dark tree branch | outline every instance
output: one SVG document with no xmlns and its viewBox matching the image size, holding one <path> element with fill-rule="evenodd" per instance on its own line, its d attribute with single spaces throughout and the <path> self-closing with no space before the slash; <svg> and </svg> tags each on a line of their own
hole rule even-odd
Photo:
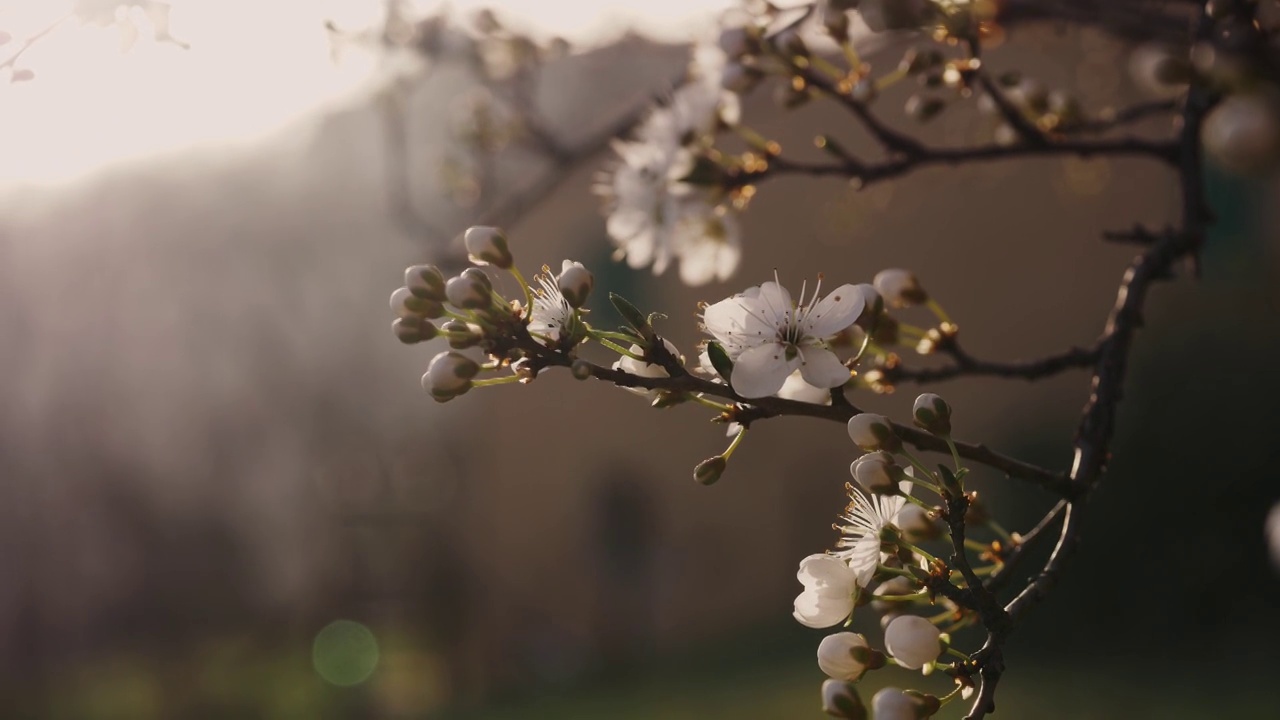
<svg viewBox="0 0 1280 720">
<path fill-rule="evenodd" d="M 941 351 L 953 359 L 953 364 L 944 367 L 912 369 L 901 365 L 880 368 L 887 383 L 910 382 L 924 384 L 964 377 L 989 376 L 1032 381 L 1057 374 L 1067 370 L 1093 366 L 1101 352 L 1099 346 L 1087 348 L 1073 347 L 1062 353 L 1028 361 L 1004 362 L 994 362 L 975 359 L 953 342 Z"/>
<path fill-rule="evenodd" d="M 1139 103 L 1120 110 L 1106 116 L 1081 122 L 1062 128 L 1061 132 L 1065 134 L 1100 134 L 1153 117 L 1177 112 L 1180 105 L 1179 101 L 1175 99 L 1169 99 Z"/>
<path fill-rule="evenodd" d="M 725 418 L 746 425 L 758 420 L 783 416 L 809 417 L 844 423 L 862 411 L 849 402 L 821 405 L 773 397 L 746 398 L 736 393 L 729 385 L 698 377 L 682 370 L 667 377 L 644 377 L 607 367 L 586 363 L 591 377 L 623 387 L 678 393 L 695 393 L 727 400 L 735 405 L 730 417 Z M 1007 476 L 1035 484 L 1061 497 L 1070 497 L 1075 491 L 1066 476 L 995 452 L 985 445 L 956 442 L 961 457 L 1003 472 Z M 526 331 L 519 329 L 511 337 L 511 344 L 533 360 L 532 367 L 537 371 L 550 366 L 570 367 L 576 360 L 565 354 L 548 349 L 533 340 Z M 903 441 L 923 450 L 945 453 L 950 451 L 945 441 L 920 429 L 895 423 L 893 428 Z"/>
</svg>

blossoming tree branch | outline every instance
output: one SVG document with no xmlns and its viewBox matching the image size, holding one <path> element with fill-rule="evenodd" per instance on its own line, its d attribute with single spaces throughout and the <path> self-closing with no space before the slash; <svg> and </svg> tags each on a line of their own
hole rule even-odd
<svg viewBox="0 0 1280 720">
<path fill-rule="evenodd" d="M 978 359 L 961 349 L 958 324 L 912 272 L 883 269 L 866 284 L 821 276 L 790 289 L 776 277 L 700 308 L 705 342 L 688 354 L 661 335 L 661 315 L 613 294 L 608 299 L 627 325 L 603 329 L 588 321 L 595 281 L 589 269 L 571 259 L 526 279 L 502 229 L 474 226 L 463 237 L 472 265 L 451 278 L 430 264 L 410 267 L 391 299 L 396 337 L 409 344 L 444 338 L 452 349 L 434 356 L 421 382 L 433 399 L 446 402 L 479 388 L 532 382 L 563 368 L 572 379 L 601 381 L 644 397 L 656 408 L 687 404 L 709 411 L 729 430 L 727 448 L 696 466 L 694 480 L 709 486 L 720 478 L 754 423 L 791 415 L 846 423 L 855 458 L 835 546 L 800 560 L 794 618 L 813 629 L 847 626 L 860 611 L 882 615 L 883 637 L 877 641 L 849 631 L 831 632 L 817 645 L 817 664 L 829 677 L 820 690 L 823 711 L 835 717 L 904 720 L 940 716 L 958 704 L 971 720 L 992 714 L 1006 665 L 1002 647 L 1028 612 L 1048 596 L 1080 539 L 1088 501 L 1105 470 L 1131 346 L 1152 284 L 1196 263 L 1211 216 L 1204 199 L 1204 157 L 1238 173 L 1264 169 L 1278 158 L 1275 60 L 1255 2 L 1236 0 L 1162 3 L 1151 24 L 1188 28 L 1186 36 L 1153 62 L 1155 76 L 1177 89 L 1176 98 L 1093 115 L 1065 93 L 1046 91 L 1033 80 L 991 70 L 982 51 L 1008 12 L 1031 12 L 1037 4 L 945 0 L 829 0 L 786 10 L 755 1 L 722 18 L 719 35 L 695 46 L 687 79 L 614 145 L 618 164 L 600 182 L 617 257 L 633 268 L 674 269 L 694 286 L 732 278 L 742 254 L 741 227 L 752 198 L 766 180 L 797 173 L 870 183 L 892 179 L 920 167 L 1054 155 L 1146 157 L 1169 168 L 1180 179 L 1181 215 L 1178 226 L 1157 230 L 1136 226 L 1105 237 L 1138 246 L 1096 343 L 1025 363 Z M 910 417 L 902 422 L 858 409 L 858 394 L 976 375 L 1034 380 L 1073 368 L 1091 368 L 1091 391 L 1074 435 L 1070 468 L 1043 468 L 953 436 L 952 407 L 936 393 L 919 394 Z M 787 106 L 826 100 L 837 104 L 880 145 L 882 158 L 858 157 L 824 134 L 815 139 L 831 158 L 821 164 L 796 160 L 749 127 L 738 99 L 771 79 Z M 975 101 L 997 122 L 994 142 L 960 147 L 935 147 L 881 121 L 875 109 L 879 92 L 899 82 L 918 82 L 929 90 L 908 101 L 907 115 L 926 121 L 952 103 Z M 989 471 L 1041 488 L 1047 511 L 1033 528 L 1007 528 L 988 512 L 965 481 Z M 887 70 L 861 58 L 854 21 L 874 33 L 914 32 L 921 44 Z M 908 687 L 915 671 L 931 677 L 916 687 L 882 689 L 865 704 L 856 685 L 866 672 L 893 668 Z M 1154 139 L 1120 134 L 1130 122 L 1165 117 L 1167 133 Z M 951 364 L 934 369 L 913 369 L 903 358 L 913 353 L 945 355 Z M 1057 538 L 1040 569 L 1022 568 L 1028 547 Z M 1072 23 L 1092 20 L 1072 6 L 1048 2 L 1038 9 Z M 985 641 L 972 647 L 953 642 L 955 632 L 970 625 L 985 629 Z M 507 298 L 496 290 L 493 273 L 509 273 L 520 293 Z M 923 307 L 932 319 L 926 327 L 907 323 L 900 310 Z M 951 461 L 930 467 L 920 451 L 943 452 Z"/>
</svg>

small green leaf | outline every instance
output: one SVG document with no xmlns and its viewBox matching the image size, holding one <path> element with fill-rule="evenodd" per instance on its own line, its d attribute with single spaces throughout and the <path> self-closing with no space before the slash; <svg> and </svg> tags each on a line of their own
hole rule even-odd
<svg viewBox="0 0 1280 720">
<path fill-rule="evenodd" d="M 707 350 L 710 361 L 715 370 L 726 382 L 730 382 L 733 369 L 733 363 L 721 345 L 716 342 L 709 342 L 707 345 Z"/>
<path fill-rule="evenodd" d="M 609 296 L 611 302 L 623 319 L 637 331 L 639 335 L 647 341 L 653 336 L 653 329 L 647 318 L 627 300 L 619 295 L 611 292 Z"/>
</svg>

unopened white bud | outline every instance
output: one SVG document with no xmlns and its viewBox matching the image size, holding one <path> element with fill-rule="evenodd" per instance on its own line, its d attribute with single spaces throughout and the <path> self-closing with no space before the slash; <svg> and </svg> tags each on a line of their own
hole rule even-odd
<svg viewBox="0 0 1280 720">
<path fill-rule="evenodd" d="M 900 601 L 887 601 L 873 599 L 879 596 L 903 596 L 912 594 L 917 591 L 917 586 L 908 578 L 901 576 L 894 576 L 879 585 L 873 592 L 872 608 L 881 613 L 895 612 L 901 609 L 904 604 Z M 904 512 L 907 507 L 917 507 L 911 504 L 903 507 Z"/>
<path fill-rule="evenodd" d="M 557 281 L 560 291 L 572 307 L 577 308 L 583 307 L 594 287 L 594 278 L 591 272 L 586 269 L 582 263 L 564 259 L 561 272 L 557 277 Z"/>
<path fill-rule="evenodd" d="M 747 27 L 742 25 L 724 27 L 720 32 L 717 41 L 718 46 L 730 60 L 735 60 L 752 53 L 755 43 L 755 37 Z"/>
<path fill-rule="evenodd" d="M 479 371 L 479 366 L 475 361 L 457 352 L 449 351 L 438 354 L 434 357 L 422 379 L 423 388 L 437 401 L 444 402 L 467 392 L 471 386 L 471 381 Z"/>
<path fill-rule="evenodd" d="M 866 720 L 867 712 L 855 688 L 851 683 L 833 679 L 829 679 L 823 682 L 821 689 L 823 709 L 824 713 L 830 716 L 847 720 Z"/>
<path fill-rule="evenodd" d="M 879 450 L 883 450 L 893 453 L 901 448 L 901 442 L 894 431 L 892 424 L 888 419 L 881 415 L 870 413 L 862 413 L 852 417 L 848 422 L 847 428 L 850 437 L 859 448 L 866 452 L 873 452 Z"/>
<path fill-rule="evenodd" d="M 867 490 L 873 493 L 890 495 L 897 494 L 899 489 L 899 478 L 904 474 L 890 453 L 883 451 L 876 451 L 863 456 L 851 464 L 850 471 L 854 478 Z"/>
<path fill-rule="evenodd" d="M 398 340 L 406 344 L 413 344 L 429 340 L 437 336 L 438 331 L 435 325 L 424 319 L 416 317 L 412 318 L 398 318 L 392 322 L 393 332 Z"/>
<path fill-rule="evenodd" d="M 477 268 L 469 268 L 460 275 L 448 280 L 446 287 L 446 293 L 449 303 L 459 308 L 470 309 L 478 309 L 488 307 L 491 303 L 492 286 L 487 276 Z"/>
<path fill-rule="evenodd" d="M 936 659 L 942 650 L 939 629 L 925 618 L 913 615 L 903 615 L 892 621 L 885 630 L 885 647 L 899 665 L 908 669 L 919 669 Z"/>
<path fill-rule="evenodd" d="M 863 298 L 863 311 L 856 322 L 861 328 L 868 329 L 876 325 L 879 319 L 884 313 L 885 304 L 882 296 L 872 284 L 862 283 L 854 286 Z"/>
<path fill-rule="evenodd" d="M 916 398 L 913 408 L 913 423 L 918 427 L 940 437 L 949 437 L 951 432 L 951 408 L 945 400 L 936 394 L 932 393 L 923 393 Z"/>
<path fill-rule="evenodd" d="M 513 263 L 513 258 L 508 248 L 507 238 L 500 228 L 485 226 L 473 226 L 468 229 L 464 236 L 464 241 L 470 260 L 478 264 L 491 264 L 497 267 L 505 269 L 510 268 Z"/>
<path fill-rule="evenodd" d="M 448 340 L 450 347 L 457 349 L 464 349 L 478 345 L 484 338 L 483 331 L 479 326 L 456 320 L 445 323 L 440 329 L 442 333 Z"/>
<path fill-rule="evenodd" d="M 921 507 L 912 503 L 907 503 L 898 513 L 895 523 L 912 543 L 938 539 L 941 535 L 941 530 L 938 525 L 930 516 L 928 511 Z"/>
<path fill-rule="evenodd" d="M 1280 158 L 1280 102 L 1266 93 L 1233 94 L 1218 104 L 1206 117 L 1202 129 L 1202 139 L 1206 152 L 1228 171 L 1239 174 L 1257 174 L 1274 168 Z"/>
<path fill-rule="evenodd" d="M 417 297 L 440 303 L 446 301 L 445 286 L 445 279 L 439 268 L 432 265 L 414 265 L 405 270 L 405 284 L 409 291 Z"/>
<path fill-rule="evenodd" d="M 894 307 L 906 307 L 923 303 L 928 300 L 928 295 L 914 274 L 907 270 L 901 269 L 886 269 L 877 274 L 873 281 L 875 288 L 888 304 Z"/>
<path fill-rule="evenodd" d="M 404 286 L 394 291 L 390 297 L 390 307 L 399 319 L 420 319 L 432 315 L 435 308 L 439 307 L 438 303 L 415 296 Z"/>
<path fill-rule="evenodd" d="M 850 632 L 841 632 L 826 636 L 817 647 L 817 662 L 820 669 L 830 677 L 837 680 L 856 681 L 869 669 L 873 650 L 869 646 L 864 636 Z"/>
<path fill-rule="evenodd" d="M 940 704 L 937 698 L 913 691 L 904 691 L 898 688 L 886 687 L 876 693 L 872 700 L 872 706 L 875 720 L 923 720 L 932 716 L 937 712 Z"/>
</svg>

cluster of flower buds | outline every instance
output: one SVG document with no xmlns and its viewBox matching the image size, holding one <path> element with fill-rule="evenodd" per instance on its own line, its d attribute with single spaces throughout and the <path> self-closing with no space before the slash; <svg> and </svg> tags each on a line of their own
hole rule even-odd
<svg viewBox="0 0 1280 720">
<path fill-rule="evenodd" d="M 913 436 L 881 414 L 855 414 L 848 422 L 849 437 L 864 454 L 849 467 L 856 483 L 847 485 L 851 501 L 836 526 L 841 535 L 834 550 L 802 559 L 797 577 L 803 587 L 794 604 L 794 618 L 808 627 L 827 628 L 851 622 L 856 609 L 868 604 L 880 615 L 884 641 L 879 650 L 865 635 L 844 631 L 826 636 L 817 647 L 818 666 L 830 679 L 822 686 L 823 709 L 830 715 L 847 718 L 930 718 L 950 699 L 972 695 L 971 668 L 943 664 L 941 659 L 951 648 L 950 631 L 974 620 L 974 610 L 956 604 L 941 590 L 946 585 L 962 592 L 966 576 L 933 554 L 922 546 L 942 539 L 944 513 L 959 507 L 971 509 L 972 493 L 965 494 L 959 452 L 951 439 L 952 408 L 941 396 L 928 392 L 917 397 L 911 415 L 916 426 L 947 443 L 956 465 L 954 471 L 942 466 L 932 472 L 902 441 Z M 915 690 L 883 689 L 866 706 L 858 696 L 857 685 L 865 673 L 888 665 L 929 674 L 941 669 L 956 682 L 952 692 L 941 698 Z M 994 536 L 987 544 L 966 536 L 961 552 L 974 552 L 970 567 L 979 577 L 998 570 L 1003 562 L 1000 549 L 1011 537 L 984 515 L 965 518 L 973 532 L 984 528 Z M 909 280 L 890 285 L 877 278 L 881 293 L 899 300 L 904 293 L 921 303 L 921 294 Z M 934 507 L 921 499 L 921 490 L 935 495 L 942 503 Z M 930 611 L 939 605 L 947 610 L 939 615 Z M 952 554 L 954 539 L 943 548 Z"/>
<path fill-rule="evenodd" d="M 581 316 L 594 285 L 594 277 L 581 263 L 565 260 L 560 274 L 552 277 L 548 268 L 537 278 L 538 288 L 530 288 L 516 268 L 505 234 L 498 228 L 477 226 L 466 230 L 464 241 L 472 266 L 447 279 L 437 266 L 413 265 L 405 271 L 405 285 L 392 292 L 390 306 L 396 317 L 391 327 L 397 339 L 409 345 L 441 338 L 453 349 L 435 355 L 422 379 L 423 388 L 438 402 L 453 399 L 477 385 L 532 380 L 537 371 L 528 354 L 539 346 L 567 354 L 586 337 L 587 327 Z M 505 299 L 495 288 L 485 266 L 507 271 L 520 284 L 525 301 Z M 483 364 L 459 351 L 475 348 L 489 356 Z M 507 370 L 510 374 L 484 379 L 479 377 L 482 372 Z"/>
</svg>

